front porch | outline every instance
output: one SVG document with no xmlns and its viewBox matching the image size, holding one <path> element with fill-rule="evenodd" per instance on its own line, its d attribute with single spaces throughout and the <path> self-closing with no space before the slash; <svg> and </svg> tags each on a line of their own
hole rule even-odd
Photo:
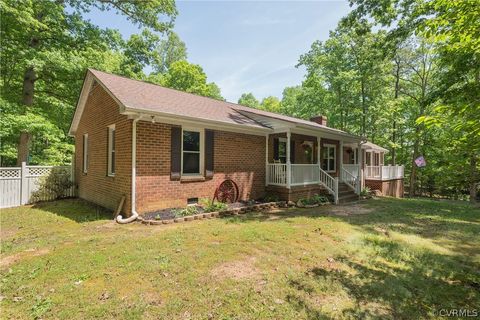
<svg viewBox="0 0 480 320">
<path fill-rule="evenodd" d="M 315 136 L 289 131 L 267 136 L 266 165 L 266 180 L 267 192 L 276 194 L 280 199 L 297 201 L 302 198 L 307 198 L 317 194 L 332 194 L 335 204 L 347 199 L 352 200 L 358 197 L 363 188 L 368 187 L 372 190 L 378 190 L 384 195 L 399 197 L 403 196 L 403 184 L 404 166 L 384 165 L 384 155 L 387 150 L 369 143 L 354 142 L 340 136 Z"/>
<path fill-rule="evenodd" d="M 296 201 L 302 198 L 307 198 L 317 194 L 331 194 L 335 203 L 339 203 L 343 198 L 353 199 L 357 198 L 361 191 L 360 166 L 355 164 L 344 165 L 344 157 L 341 157 L 344 144 L 353 142 L 347 139 L 341 140 L 331 135 L 322 137 L 288 131 L 267 136 L 266 165 L 266 180 L 267 192 L 276 194 L 283 200 Z"/>
</svg>

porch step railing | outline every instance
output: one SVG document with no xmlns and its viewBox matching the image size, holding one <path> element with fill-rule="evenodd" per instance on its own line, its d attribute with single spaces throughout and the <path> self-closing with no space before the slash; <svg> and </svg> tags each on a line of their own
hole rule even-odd
<svg viewBox="0 0 480 320">
<path fill-rule="evenodd" d="M 329 192 L 333 194 L 334 198 L 334 201 L 337 205 L 338 201 L 338 179 L 333 177 L 330 175 L 325 171 L 318 166 L 318 168 L 320 175 L 320 184 L 322 184 Z"/>
<path fill-rule="evenodd" d="M 357 175 L 355 176 L 349 171 L 342 167 L 341 172 L 341 181 L 345 183 L 348 186 L 356 192 L 354 193 L 360 194 L 360 182 L 358 178 L 358 172 L 357 170 Z"/>
</svg>

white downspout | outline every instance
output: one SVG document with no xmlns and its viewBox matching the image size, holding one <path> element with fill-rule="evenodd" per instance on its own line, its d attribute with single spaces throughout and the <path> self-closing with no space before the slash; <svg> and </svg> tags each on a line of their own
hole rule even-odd
<svg viewBox="0 0 480 320">
<path fill-rule="evenodd" d="M 139 216 L 135 209 L 136 207 L 136 129 L 139 118 L 134 118 L 132 124 L 132 156 L 131 179 L 131 216 L 125 219 L 120 215 L 118 215 L 116 221 L 121 224 L 129 223 L 135 221 Z"/>
</svg>

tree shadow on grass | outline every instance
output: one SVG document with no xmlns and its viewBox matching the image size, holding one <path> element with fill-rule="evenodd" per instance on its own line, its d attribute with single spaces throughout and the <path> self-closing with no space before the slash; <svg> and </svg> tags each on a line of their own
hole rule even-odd
<svg viewBox="0 0 480 320">
<path fill-rule="evenodd" d="M 48 212 L 74 221 L 78 223 L 82 223 L 100 220 L 112 220 L 112 212 L 109 210 L 97 205 L 93 204 L 82 199 L 75 198 L 73 199 L 64 199 L 60 200 L 36 203 L 32 208 Z"/>
<path fill-rule="evenodd" d="M 469 255 L 480 254 L 480 249 L 477 242 L 480 231 L 480 209 L 474 207 L 467 203 L 454 203 L 447 201 L 436 201 L 420 199 L 406 199 L 382 198 L 377 200 L 371 200 L 355 204 L 349 204 L 342 206 L 328 206 L 306 209 L 282 209 L 277 212 L 251 212 L 242 215 L 230 216 L 223 218 L 229 223 L 246 223 L 254 221 L 263 222 L 273 222 L 278 221 L 293 222 L 293 218 L 302 217 L 314 219 L 328 217 L 335 220 L 345 222 L 356 227 L 361 231 L 380 235 L 379 229 L 397 232 L 401 234 L 417 236 L 435 241 L 439 244 L 454 251 Z M 343 210 L 347 214 L 337 214 Z"/>
<path fill-rule="evenodd" d="M 339 287 L 346 293 L 355 306 L 343 309 L 342 316 L 346 318 L 363 318 L 382 319 L 386 318 L 401 319 L 413 319 L 434 317 L 435 312 L 441 309 L 476 309 L 480 303 L 480 272 L 477 264 L 468 257 L 449 256 L 436 253 L 429 250 L 414 249 L 402 244 L 378 236 L 366 238 L 363 244 L 369 255 L 361 258 L 341 256 L 334 258 L 340 267 L 334 268 L 328 268 L 323 265 L 319 265 L 311 268 L 290 282 L 290 286 L 298 292 L 297 298 L 318 294 L 313 289 L 320 283 L 329 283 L 333 287 Z M 308 301 L 294 301 L 294 305 L 309 305 Z M 311 310 L 307 312 L 314 315 L 316 310 Z"/>
</svg>

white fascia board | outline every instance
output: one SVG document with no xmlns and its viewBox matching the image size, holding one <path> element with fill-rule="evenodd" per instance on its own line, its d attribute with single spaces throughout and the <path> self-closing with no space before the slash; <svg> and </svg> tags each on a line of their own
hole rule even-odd
<svg viewBox="0 0 480 320">
<path fill-rule="evenodd" d="M 240 124 L 234 124 L 211 120 L 201 119 L 194 117 L 182 116 L 148 110 L 142 110 L 135 108 L 130 108 L 127 106 L 125 112 L 121 113 L 130 117 L 128 118 L 140 117 L 140 121 L 152 122 L 152 115 L 155 122 L 162 123 L 184 126 L 200 126 L 205 128 L 241 133 L 264 136 L 268 133 L 272 133 L 272 129 L 266 128 L 260 128 L 250 127 Z"/>
</svg>

